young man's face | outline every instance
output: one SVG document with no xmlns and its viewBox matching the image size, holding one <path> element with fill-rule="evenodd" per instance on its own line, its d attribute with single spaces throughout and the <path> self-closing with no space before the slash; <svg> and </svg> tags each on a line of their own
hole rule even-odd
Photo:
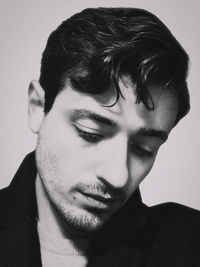
<svg viewBox="0 0 200 267">
<path fill-rule="evenodd" d="M 74 90 L 68 85 L 59 93 L 50 112 L 44 118 L 38 136 L 38 141 L 36 151 L 36 157 L 38 172 L 51 201 L 66 222 L 80 230 L 92 232 L 98 230 L 130 197 L 141 182 L 151 170 L 159 148 L 166 139 L 175 122 L 177 111 L 177 102 L 175 96 L 167 90 L 163 90 L 157 86 L 151 88 L 152 95 L 155 106 L 155 111 L 148 111 L 142 103 L 136 105 L 135 87 L 128 78 L 124 76 L 124 82 L 120 82 L 120 87 L 124 98 L 120 97 L 118 102 L 114 106 L 109 107 L 115 100 L 114 90 L 100 96 L 87 95 Z"/>
</svg>

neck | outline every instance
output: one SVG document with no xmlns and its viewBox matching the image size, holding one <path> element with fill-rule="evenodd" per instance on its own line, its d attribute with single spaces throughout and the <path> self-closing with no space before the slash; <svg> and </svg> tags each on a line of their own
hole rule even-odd
<svg viewBox="0 0 200 267">
<path fill-rule="evenodd" d="M 48 196 L 46 192 L 39 176 L 40 175 L 37 175 L 36 180 L 36 194 L 38 213 L 38 219 L 39 223 L 43 229 L 47 232 L 49 236 L 56 240 L 60 239 L 67 239 L 75 249 L 79 250 L 86 251 L 88 250 L 91 239 L 90 237 L 86 236 L 86 234 L 76 229 L 73 229 L 68 225 L 57 211 Z"/>
</svg>

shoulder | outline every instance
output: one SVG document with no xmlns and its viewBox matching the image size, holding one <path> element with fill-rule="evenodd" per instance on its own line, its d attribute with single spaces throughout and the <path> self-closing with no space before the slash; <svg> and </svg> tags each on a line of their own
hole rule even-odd
<svg viewBox="0 0 200 267">
<path fill-rule="evenodd" d="M 7 210 L 7 205 L 9 201 L 10 203 L 9 191 L 9 187 L 7 187 L 0 190 L 0 207 L 1 219 L 3 218 L 5 213 Z M 0 223 L 1 225 L 1 221 L 0 219 Z"/>
<path fill-rule="evenodd" d="M 167 203 L 161 204 L 148 208 L 148 219 L 151 224 L 154 224 L 161 227 L 179 227 L 179 229 L 184 228 L 191 230 L 190 227 L 199 229 L 200 221 L 200 211 L 197 210 L 180 204 L 169 202 L 171 203 Z"/>
<path fill-rule="evenodd" d="M 173 203 L 166 203 L 147 208 L 146 233 L 147 241 L 152 249 L 152 255 L 163 258 L 161 257 L 168 255 L 168 258 L 172 260 L 177 260 L 177 262 L 196 262 L 199 254 L 200 238 L 200 211 L 179 204 Z M 173 264 L 168 266 L 174 266 Z"/>
<path fill-rule="evenodd" d="M 166 203 L 150 207 L 145 207 L 145 225 L 138 238 L 138 241 L 143 253 L 142 256 L 142 260 L 146 265 L 143 266 L 155 266 L 153 267 L 162 266 L 200 266 L 199 250 L 200 244 L 200 211 L 175 203 Z"/>
<path fill-rule="evenodd" d="M 147 223 L 151 229 L 156 231 L 158 233 L 164 231 L 166 235 L 171 236 L 173 233 L 174 237 L 179 236 L 177 235 L 184 236 L 189 238 L 199 236 L 200 238 L 200 211 L 185 206 L 180 204 L 174 203 L 166 203 L 158 205 L 148 208 Z"/>
</svg>

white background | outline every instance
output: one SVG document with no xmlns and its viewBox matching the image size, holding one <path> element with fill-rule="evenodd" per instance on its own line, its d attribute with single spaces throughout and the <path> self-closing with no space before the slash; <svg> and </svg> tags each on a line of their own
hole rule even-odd
<svg viewBox="0 0 200 267">
<path fill-rule="evenodd" d="M 178 202 L 200 210 L 200 162 L 199 158 L 200 150 L 200 123 L 199 119 L 200 105 L 199 71 L 200 53 L 200 29 L 200 5 L 197 0 L 173 0 L 169 1 L 155 0 L 135 0 L 112 1 L 56 0 L 20 0 L 22 1 L 0 0 L 0 7 L 0 120 L 0 188 L 8 185 L 24 156 L 35 148 L 36 137 L 29 131 L 27 121 L 27 89 L 31 79 L 38 79 L 39 75 L 41 55 L 49 35 L 61 22 L 73 14 L 87 7 L 108 6 L 123 6 L 144 8 L 152 12 L 160 18 L 169 28 L 189 54 L 191 60 L 190 75 L 188 80 L 191 96 L 191 113 L 179 123 L 172 132 L 168 141 L 161 150 L 153 169 L 141 186 L 143 201 L 150 205 L 168 201 Z"/>
</svg>

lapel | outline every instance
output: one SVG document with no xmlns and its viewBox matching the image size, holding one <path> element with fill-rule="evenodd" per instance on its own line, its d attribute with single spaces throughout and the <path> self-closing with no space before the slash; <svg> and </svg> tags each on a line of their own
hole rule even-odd
<svg viewBox="0 0 200 267">
<path fill-rule="evenodd" d="M 25 158 L 8 188 L 1 190 L 0 195 L 0 211 L 1 215 L 0 222 L 0 267 L 8 267 L 42 267 L 41 263 L 40 252 L 36 218 L 37 214 L 36 210 L 35 187 L 35 182 L 36 170 L 34 157 L 36 156 L 32 153 Z"/>
<path fill-rule="evenodd" d="M 114 244 L 107 249 L 102 253 L 98 254 L 94 257 L 91 258 L 89 262 L 88 267 L 137 267 L 141 266 L 140 263 L 142 253 L 139 249 L 133 248 L 130 246 L 126 244 L 118 242 Z"/>
<path fill-rule="evenodd" d="M 113 267 L 136 267 L 141 266 L 141 261 L 145 260 L 144 259 L 145 247 L 144 239 L 145 240 L 146 217 L 147 211 L 147 207 L 142 203 L 139 190 L 136 191 L 123 208 L 116 213 L 111 219 L 104 229 L 97 234 L 93 242 L 90 253 L 91 258 L 89 262 L 88 267 L 102 267 L 106 266 Z"/>
</svg>

